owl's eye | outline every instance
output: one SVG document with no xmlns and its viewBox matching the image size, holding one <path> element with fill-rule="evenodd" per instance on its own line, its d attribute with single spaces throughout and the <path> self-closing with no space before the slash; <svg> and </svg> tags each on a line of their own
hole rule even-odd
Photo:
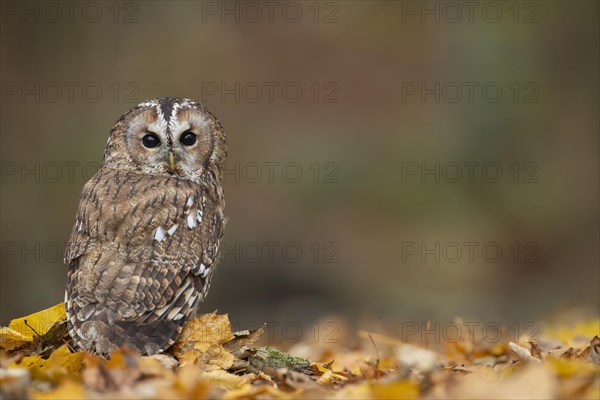
<svg viewBox="0 0 600 400">
<path fill-rule="evenodd" d="M 142 142 L 145 148 L 154 148 L 160 145 L 160 140 L 158 136 L 154 133 L 149 133 L 142 138 Z"/>
<path fill-rule="evenodd" d="M 185 131 L 180 137 L 180 141 L 183 145 L 190 146 L 196 143 L 197 137 L 194 133 L 190 131 Z"/>
</svg>

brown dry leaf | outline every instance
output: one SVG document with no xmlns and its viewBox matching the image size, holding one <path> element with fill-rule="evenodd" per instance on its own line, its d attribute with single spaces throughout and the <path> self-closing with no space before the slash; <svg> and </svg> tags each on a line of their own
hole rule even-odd
<svg viewBox="0 0 600 400">
<path fill-rule="evenodd" d="M 540 359 L 533 357 L 529 349 L 527 349 L 512 342 L 509 342 L 509 346 L 510 348 L 516 355 L 521 361 L 526 362 L 540 363 L 541 361 Z"/>
<path fill-rule="evenodd" d="M 11 350 L 33 340 L 36 336 L 45 334 L 53 327 L 55 323 L 66 319 L 66 314 L 63 302 L 52 307 L 29 315 L 21 318 L 15 319 L 10 322 L 8 327 L 4 327 L 0 328 L 0 348 L 7 350 Z"/>
<path fill-rule="evenodd" d="M 52 353 L 46 361 L 37 355 L 25 357 L 17 364 L 13 364 L 9 367 L 25 368 L 29 369 L 33 378 L 36 379 L 47 380 L 57 382 L 64 378 L 68 378 L 76 380 L 80 380 L 80 372 L 83 367 L 83 353 L 71 353 L 67 345 L 63 345 Z"/>
<path fill-rule="evenodd" d="M 530 352 L 532 356 L 538 359 L 542 359 L 542 351 L 541 349 L 536 342 L 532 341 L 527 342 L 529 343 L 530 347 L 531 347 Z"/>
<path fill-rule="evenodd" d="M 264 327 L 262 327 L 257 330 L 233 333 L 234 339 L 224 344 L 224 348 L 231 353 L 239 357 L 241 354 L 247 347 L 252 345 L 260 339 L 264 333 Z"/>
<path fill-rule="evenodd" d="M 590 345 L 585 348 L 577 357 L 579 359 L 583 359 L 595 364 L 600 364 L 600 336 L 595 336 L 590 343 Z"/>
<path fill-rule="evenodd" d="M 281 368 L 276 370 L 273 378 L 280 384 L 280 388 L 284 388 L 289 391 L 289 390 L 301 392 L 302 391 L 312 390 L 314 391 L 321 390 L 321 386 L 318 384 L 309 375 L 286 368 Z M 261 379 L 264 375 L 269 378 L 268 384 L 275 385 L 270 376 L 263 373 L 263 375 L 256 379 L 265 382 Z"/>
</svg>

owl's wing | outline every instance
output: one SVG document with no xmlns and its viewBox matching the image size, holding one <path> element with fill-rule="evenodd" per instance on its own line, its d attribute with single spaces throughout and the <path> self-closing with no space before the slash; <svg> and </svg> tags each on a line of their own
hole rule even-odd
<svg viewBox="0 0 600 400">
<path fill-rule="evenodd" d="M 222 230 L 222 214 L 199 185 L 173 177 L 155 177 L 112 170 L 101 171 L 83 189 L 76 221 L 66 253 L 66 259 L 70 266 L 67 294 L 67 309 L 72 328 L 72 334 L 81 346 L 102 353 L 109 353 L 111 349 L 124 343 L 151 354 L 172 344 L 185 320 L 206 293 Z"/>
</svg>

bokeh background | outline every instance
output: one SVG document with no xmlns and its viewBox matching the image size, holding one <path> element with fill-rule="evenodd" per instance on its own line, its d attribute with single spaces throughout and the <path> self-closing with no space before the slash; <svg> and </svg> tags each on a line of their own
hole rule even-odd
<svg viewBox="0 0 600 400">
<path fill-rule="evenodd" d="M 407 321 L 447 321 L 457 317 L 510 324 L 544 319 L 571 310 L 599 313 L 599 3 L 594 1 L 476 2 L 471 10 L 461 3 L 364 1 L 246 3 L 242 2 L 76 2 L 72 11 L 40 2 L 2 2 L 1 81 L 1 323 L 61 302 L 67 273 L 61 255 L 72 228 L 80 190 L 101 161 L 109 129 L 119 116 L 140 100 L 162 96 L 186 96 L 202 101 L 224 122 L 229 144 L 228 172 L 225 184 L 228 222 L 222 259 L 203 310 L 225 312 L 240 329 L 255 323 L 298 324 L 308 336 L 317 322 L 346 320 L 350 326 L 391 329 Z M 463 175 L 455 179 L 458 164 Z"/>
</svg>

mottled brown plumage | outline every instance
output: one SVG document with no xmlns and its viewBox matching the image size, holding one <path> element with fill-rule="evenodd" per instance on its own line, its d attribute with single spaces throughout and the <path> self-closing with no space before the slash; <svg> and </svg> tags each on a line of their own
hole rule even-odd
<svg viewBox="0 0 600 400">
<path fill-rule="evenodd" d="M 164 350 L 174 343 L 184 322 L 207 293 L 217 258 L 224 227 L 222 178 L 226 153 L 226 142 L 221 124 L 205 107 L 189 99 L 173 98 L 159 98 L 142 103 L 123 115 L 111 130 L 102 166 L 83 188 L 75 223 L 64 258 L 69 267 L 65 299 L 69 332 L 77 347 L 107 356 L 115 348 L 125 344 L 143 354 L 154 354 Z"/>
</svg>

